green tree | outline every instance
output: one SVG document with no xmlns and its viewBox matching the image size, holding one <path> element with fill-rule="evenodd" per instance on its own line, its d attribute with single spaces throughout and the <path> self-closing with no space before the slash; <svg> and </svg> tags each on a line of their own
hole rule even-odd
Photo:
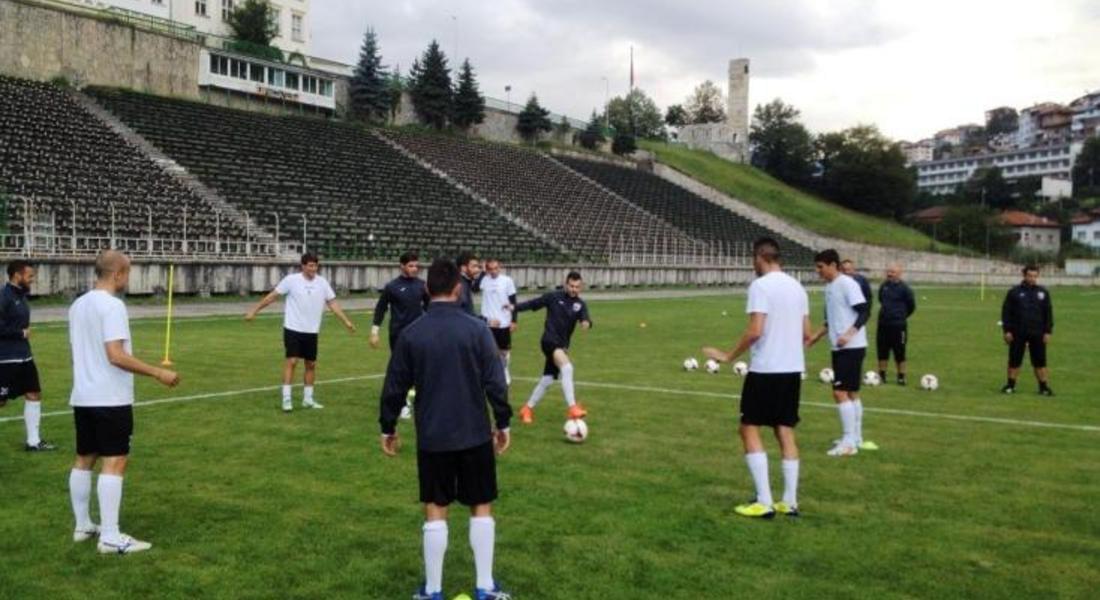
<svg viewBox="0 0 1100 600">
<path fill-rule="evenodd" d="M 1072 175 L 1074 191 L 1074 196 L 1080 198 L 1096 196 L 1100 195 L 1100 137 L 1090 137 L 1084 144 L 1075 161 L 1072 171 Z"/>
<path fill-rule="evenodd" d="M 395 120 L 401 104 L 403 94 L 406 89 L 406 83 L 401 76 L 399 66 L 389 76 L 386 83 L 387 105 L 390 121 Z"/>
<path fill-rule="evenodd" d="M 416 114 L 421 122 L 438 130 L 444 129 L 453 113 L 454 103 L 452 83 L 446 57 L 441 50 L 437 41 L 433 40 L 423 54 L 420 59 L 414 62 L 409 89 Z"/>
<path fill-rule="evenodd" d="M 278 23 L 275 22 L 273 9 L 267 0 L 245 0 L 231 11 L 226 22 L 232 33 L 232 37 L 237 40 L 260 46 L 269 46 L 278 33 Z"/>
<path fill-rule="evenodd" d="M 688 123 L 688 116 L 687 112 L 681 104 L 675 104 L 670 106 L 666 109 L 665 118 L 665 123 L 670 126 L 675 127 L 682 127 Z"/>
<path fill-rule="evenodd" d="M 979 253 L 1004 256 L 1010 254 L 1015 245 L 1015 235 L 997 221 L 994 213 L 979 206 L 952 206 L 945 213 L 943 219 L 936 227 L 936 237 L 942 242 L 953 244 L 960 244 Z"/>
<path fill-rule="evenodd" d="M 590 150 L 594 150 L 598 148 L 600 144 L 604 143 L 606 139 L 603 133 L 603 123 L 600 117 L 594 109 L 590 119 L 585 129 L 580 135 L 580 142 L 583 147 Z"/>
<path fill-rule="evenodd" d="M 812 138 L 808 130 L 798 121 L 800 112 L 792 106 L 784 103 L 778 98 L 765 105 L 758 105 L 755 110 L 749 140 L 753 148 L 752 163 L 781 180 L 791 184 L 800 186 L 808 183 L 813 171 L 814 147 Z"/>
<path fill-rule="evenodd" d="M 388 75 L 386 67 L 382 64 L 376 35 L 373 29 L 369 28 L 365 34 L 359 57 L 359 61 L 350 82 L 349 89 L 353 113 L 360 118 L 371 121 L 384 117 L 391 110 L 391 101 L 388 86 Z"/>
<path fill-rule="evenodd" d="M 565 138 L 571 133 L 573 129 L 566 116 L 562 115 L 560 120 L 556 127 L 555 133 L 561 138 Z"/>
<path fill-rule="evenodd" d="M 543 108 L 539 103 L 535 94 L 532 94 L 528 100 L 524 108 L 518 116 L 518 120 L 516 128 L 522 138 L 529 143 L 536 141 L 540 133 L 544 132 L 548 132 L 553 129 L 553 125 L 549 118 L 549 111 Z"/>
<path fill-rule="evenodd" d="M 611 127 L 618 133 L 630 133 L 640 138 L 651 139 L 663 139 L 667 137 L 664 127 L 664 119 L 654 101 L 647 96 L 643 90 L 635 89 L 624 97 L 615 97 L 609 103 L 607 109 L 607 117 Z"/>
<path fill-rule="evenodd" d="M 462 129 L 467 129 L 472 126 L 483 122 L 485 117 L 485 101 L 479 90 L 474 71 L 467 58 L 462 64 L 459 74 L 457 87 L 454 99 L 454 110 L 453 121 L 455 125 Z"/>
<path fill-rule="evenodd" d="M 911 210 L 916 190 L 916 176 L 914 171 L 906 167 L 905 158 L 897 144 L 884 137 L 874 126 L 858 126 L 839 132 L 820 135 L 815 143 L 822 172 L 816 187 L 821 194 L 832 201 L 864 213 L 900 219 Z"/>
<path fill-rule="evenodd" d="M 695 87 L 686 102 L 686 109 L 688 122 L 694 124 L 717 123 L 726 121 L 725 100 L 721 91 L 713 81 L 707 80 Z"/>
<path fill-rule="evenodd" d="M 1014 108 L 1008 107 L 999 107 L 988 112 L 985 131 L 991 136 L 1013 132 L 1018 129 L 1018 113 Z"/>
<path fill-rule="evenodd" d="M 629 155 L 636 151 L 636 138 L 628 133 L 623 132 L 616 135 L 612 143 L 612 152 L 617 155 Z"/>
<path fill-rule="evenodd" d="M 964 183 L 961 191 L 963 196 L 968 204 L 1001 210 L 1015 207 L 1016 203 L 1012 193 L 1012 188 L 1004 179 L 1000 168 L 993 167 L 991 168 L 978 168 L 972 175 L 969 180 Z"/>
</svg>

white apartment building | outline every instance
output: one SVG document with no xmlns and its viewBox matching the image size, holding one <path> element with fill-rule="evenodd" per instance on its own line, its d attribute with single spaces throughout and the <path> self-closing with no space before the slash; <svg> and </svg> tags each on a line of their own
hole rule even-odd
<svg viewBox="0 0 1100 600">
<path fill-rule="evenodd" d="M 917 182 L 919 190 L 939 194 L 951 193 L 960 185 L 964 183 L 980 168 L 1000 168 L 1004 178 L 1009 181 L 1025 177 L 1035 176 L 1062 179 L 1070 179 L 1074 160 L 1081 147 L 1080 143 L 1055 146 L 1026 148 L 1007 152 L 947 159 L 916 164 L 918 177 Z"/>
</svg>

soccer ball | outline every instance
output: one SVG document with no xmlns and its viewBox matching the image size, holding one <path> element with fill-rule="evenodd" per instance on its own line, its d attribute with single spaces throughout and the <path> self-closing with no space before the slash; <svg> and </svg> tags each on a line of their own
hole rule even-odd
<svg viewBox="0 0 1100 600">
<path fill-rule="evenodd" d="M 800 375 L 801 380 L 805 380 L 806 378 L 806 374 L 805 372 L 801 372 Z"/>
<path fill-rule="evenodd" d="M 920 382 L 921 388 L 929 391 L 933 391 L 937 389 L 939 384 L 938 379 L 935 375 L 930 374 L 926 374 L 921 377 Z"/>
<path fill-rule="evenodd" d="M 689 357 L 683 361 L 683 367 L 685 371 L 691 371 L 695 370 L 699 368 L 699 362 L 693 357 Z"/>
<path fill-rule="evenodd" d="M 712 359 L 708 359 L 705 364 L 706 371 L 711 374 L 717 374 L 720 369 L 720 364 L 716 360 Z"/>
<path fill-rule="evenodd" d="M 881 385 L 882 381 L 878 373 L 874 371 L 867 371 L 864 375 L 863 380 L 863 384 L 870 386 L 876 386 Z"/>
<path fill-rule="evenodd" d="M 742 361 L 737 361 L 733 366 L 733 373 L 739 376 L 743 376 L 747 375 L 748 371 L 748 364 Z"/>
<path fill-rule="evenodd" d="M 834 373 L 832 369 L 828 367 L 822 369 L 819 373 L 819 378 L 822 383 L 832 383 L 834 380 Z"/>
<path fill-rule="evenodd" d="M 588 433 L 588 429 L 586 423 L 581 419 L 570 419 L 565 422 L 563 429 L 567 440 L 573 443 L 581 443 L 586 440 Z"/>
</svg>

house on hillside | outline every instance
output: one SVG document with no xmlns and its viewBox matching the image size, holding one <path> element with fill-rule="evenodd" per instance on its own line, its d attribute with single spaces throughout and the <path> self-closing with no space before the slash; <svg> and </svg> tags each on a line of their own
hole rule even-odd
<svg viewBox="0 0 1100 600">
<path fill-rule="evenodd" d="M 1100 249 L 1100 207 L 1090 211 L 1078 214 L 1071 221 L 1071 239 L 1095 249 Z"/>
<path fill-rule="evenodd" d="M 1048 218 L 1018 210 L 1006 210 L 999 215 L 998 219 L 1001 224 L 1012 230 L 1016 237 L 1016 248 L 1032 250 L 1054 254 L 1058 253 L 1060 249 L 1060 233 L 1061 227 L 1059 223 Z"/>
</svg>

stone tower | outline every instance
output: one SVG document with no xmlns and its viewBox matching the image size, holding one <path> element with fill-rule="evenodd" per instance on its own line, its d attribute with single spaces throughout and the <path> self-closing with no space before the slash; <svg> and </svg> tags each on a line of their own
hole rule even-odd
<svg viewBox="0 0 1100 600">
<path fill-rule="evenodd" d="M 727 124 L 732 129 L 734 143 L 747 144 L 749 129 L 748 97 L 749 91 L 749 59 L 745 58 L 730 60 L 728 76 L 728 95 Z"/>
</svg>

